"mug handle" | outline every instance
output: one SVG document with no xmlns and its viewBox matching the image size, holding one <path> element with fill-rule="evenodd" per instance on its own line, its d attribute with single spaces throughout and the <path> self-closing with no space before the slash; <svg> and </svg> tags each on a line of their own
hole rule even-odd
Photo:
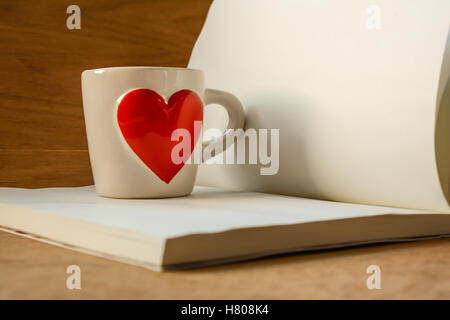
<svg viewBox="0 0 450 320">
<path fill-rule="evenodd" d="M 210 104 L 218 104 L 225 108 L 228 114 L 228 119 L 229 117 L 227 128 L 220 137 L 219 137 L 203 142 L 203 156 L 202 154 L 203 162 L 217 155 L 215 152 L 217 146 L 222 145 L 222 152 L 223 152 L 234 143 L 234 139 L 227 139 L 228 136 L 234 136 L 233 131 L 236 129 L 243 129 L 245 121 L 245 113 L 242 105 L 238 98 L 231 93 L 219 90 L 207 88 L 205 90 L 204 97 L 205 107 Z M 205 151 L 208 151 L 209 158 L 205 159 Z"/>
</svg>

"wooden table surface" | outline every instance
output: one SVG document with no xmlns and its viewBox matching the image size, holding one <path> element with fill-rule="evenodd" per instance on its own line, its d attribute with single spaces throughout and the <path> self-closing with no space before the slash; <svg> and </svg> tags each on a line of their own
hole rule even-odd
<svg viewBox="0 0 450 320">
<path fill-rule="evenodd" d="M 186 66 L 192 47 L 204 21 L 211 0 L 76 0 L 81 9 L 81 30 L 67 30 L 66 25 L 66 8 L 71 3 L 58 0 L 1 0 L 0 8 L 0 95 L 0 187 L 47 187 L 87 185 L 93 183 L 89 163 L 81 101 L 80 74 L 85 69 L 108 66 L 141 65 Z M 242 263 L 193 270 L 159 273 L 71 251 L 6 233 L 0 231 L 0 298 L 24 299 L 41 298 L 69 299 L 96 298 L 187 298 L 284 298 L 288 299 L 311 298 L 450 298 L 450 239 L 388 245 L 381 245 L 331 251 L 289 255 Z M 66 290 L 66 267 L 73 264 L 80 265 L 82 273 L 82 290 Z M 380 265 L 382 273 L 382 290 L 371 290 L 366 289 L 366 267 L 372 264 Z"/>
<path fill-rule="evenodd" d="M 431 240 L 409 243 L 376 245 L 337 250 L 286 255 L 251 261 L 198 269 L 178 271 L 158 272 L 107 260 L 24 238 L 4 232 L 0 232 L 0 299 L 407 299 L 450 299 L 450 239 Z M 381 269 L 381 290 L 369 290 L 366 286 L 366 267 L 373 264 L 378 265 Z M 81 290 L 67 290 L 66 285 L 66 270 L 69 265 L 78 265 L 81 269 Z"/>
</svg>

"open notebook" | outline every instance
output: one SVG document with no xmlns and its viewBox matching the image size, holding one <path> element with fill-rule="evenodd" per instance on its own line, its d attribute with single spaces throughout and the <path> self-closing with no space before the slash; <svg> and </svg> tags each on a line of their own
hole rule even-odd
<svg viewBox="0 0 450 320">
<path fill-rule="evenodd" d="M 125 200 L 102 198 L 96 195 L 94 187 L 34 189 L 0 188 L 0 225 L 4 230 L 92 254 L 157 270 L 195 267 L 200 266 L 248 259 L 281 253 L 355 245 L 376 242 L 411 240 L 450 234 L 450 215 L 414 210 L 333 202 L 251 192 L 235 192 L 206 187 L 197 187 L 192 195 L 175 199 Z"/>
<path fill-rule="evenodd" d="M 246 109 L 246 128 L 280 129 L 279 171 L 277 175 L 262 176 L 257 165 L 201 165 L 198 184 L 224 189 L 197 187 L 192 196 L 176 199 L 144 200 L 114 200 L 97 197 L 92 187 L 36 190 L 0 189 L 0 225 L 6 230 L 90 253 L 156 269 L 190 267 L 289 252 L 388 241 L 410 240 L 450 234 L 450 34 L 450 2 L 446 0 L 379 0 L 375 6 L 372 0 L 214 0 L 188 66 L 205 70 L 207 86 L 232 92 L 238 96 Z M 205 119 L 207 127 L 224 128 L 227 116 L 213 107 L 206 108 Z"/>
</svg>

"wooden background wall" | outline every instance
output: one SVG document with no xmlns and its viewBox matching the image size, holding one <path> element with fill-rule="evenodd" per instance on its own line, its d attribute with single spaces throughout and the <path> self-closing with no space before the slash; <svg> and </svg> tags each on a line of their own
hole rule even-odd
<svg viewBox="0 0 450 320">
<path fill-rule="evenodd" d="M 93 184 L 89 162 L 82 107 L 80 75 L 83 70 L 100 67 L 134 65 L 186 66 L 193 46 L 206 16 L 211 0 L 78 0 L 74 1 L 54 0 L 0 0 L 0 187 L 33 187 L 75 186 Z M 68 30 L 66 26 L 66 7 L 76 3 L 81 9 L 81 30 Z"/>
</svg>

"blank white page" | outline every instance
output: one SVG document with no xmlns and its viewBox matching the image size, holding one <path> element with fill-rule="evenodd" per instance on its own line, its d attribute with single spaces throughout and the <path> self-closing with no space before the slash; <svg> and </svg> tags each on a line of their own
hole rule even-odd
<svg viewBox="0 0 450 320">
<path fill-rule="evenodd" d="M 390 214 L 423 214 L 425 211 L 334 202 L 252 192 L 237 192 L 205 187 L 196 187 L 192 195 L 185 197 L 166 199 L 134 199 L 130 200 L 101 198 L 97 195 L 93 186 L 69 188 L 24 189 L 16 188 L 0 188 L 0 203 L 13 205 L 110 226 L 119 227 L 143 232 L 153 235 L 168 238 L 200 233 L 213 233 L 241 228 L 304 223 L 308 222 Z"/>
<path fill-rule="evenodd" d="M 279 172 L 275 175 L 261 175 L 259 165 L 240 165 L 202 164 L 198 173 L 198 184 L 235 190 L 257 191 L 329 200 L 450 212 L 449 200 L 450 160 L 449 143 L 450 133 L 450 0 L 398 0 L 215 0 L 191 56 L 189 67 L 204 70 L 207 87 L 229 91 L 240 99 L 246 111 L 246 128 L 279 129 Z M 227 115 L 223 108 L 213 106 L 205 109 L 205 124 L 207 128 L 225 129 Z M 375 29 L 371 23 L 377 15 L 381 25 Z"/>
</svg>

